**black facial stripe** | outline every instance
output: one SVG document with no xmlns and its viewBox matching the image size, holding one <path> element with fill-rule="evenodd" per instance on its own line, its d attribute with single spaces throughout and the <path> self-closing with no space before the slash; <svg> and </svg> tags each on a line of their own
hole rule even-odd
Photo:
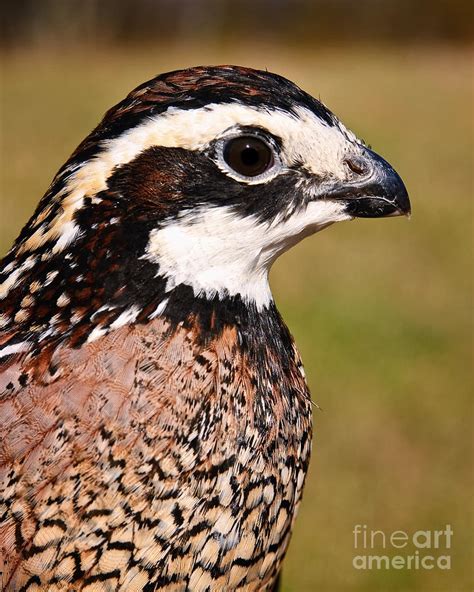
<svg viewBox="0 0 474 592">
<path fill-rule="evenodd" d="M 303 204 L 306 198 L 305 193 L 296 186 L 300 176 L 299 169 L 293 169 L 278 175 L 269 181 L 253 185 L 235 180 L 219 169 L 217 165 L 206 155 L 197 151 L 190 151 L 179 148 L 152 147 L 139 155 L 131 162 L 118 168 L 109 179 L 108 184 L 110 191 L 143 209 L 156 223 L 176 216 L 185 209 L 193 209 L 200 206 L 227 206 L 233 208 L 238 216 L 253 216 L 262 222 L 270 221 L 283 212 Z"/>
</svg>

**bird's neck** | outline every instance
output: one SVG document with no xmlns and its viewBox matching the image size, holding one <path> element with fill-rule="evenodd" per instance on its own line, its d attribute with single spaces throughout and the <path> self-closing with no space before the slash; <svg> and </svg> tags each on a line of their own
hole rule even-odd
<svg viewBox="0 0 474 592">
<path fill-rule="evenodd" d="M 144 215 L 137 221 L 116 197 L 102 196 L 97 204 L 92 204 L 87 212 L 80 215 L 76 221 L 81 233 L 58 253 L 47 243 L 25 250 L 24 245 L 34 228 L 32 221 L 26 226 L 20 239 L 6 257 L 0 270 L 0 283 L 3 287 L 2 302 L 3 342 L 8 352 L 19 353 L 37 345 L 41 350 L 50 342 L 70 341 L 76 347 L 100 337 L 123 326 L 135 323 L 143 324 L 163 315 L 171 315 L 176 323 L 186 323 L 189 316 L 212 317 L 218 323 L 238 323 L 244 318 L 254 325 L 258 311 L 264 318 L 274 307 L 268 283 L 268 265 L 256 265 L 252 272 L 253 249 L 247 247 L 245 238 L 238 238 L 244 253 L 229 251 L 209 268 L 210 280 L 226 279 L 230 288 L 216 284 L 216 289 L 199 289 L 191 280 L 191 275 L 179 276 L 184 266 L 191 265 L 193 258 L 197 260 L 196 277 L 203 278 L 203 249 L 212 247 L 202 236 L 201 248 L 181 251 L 182 260 L 170 258 L 170 252 L 162 245 L 168 256 L 156 262 L 150 255 L 154 224 Z M 179 237 L 174 245 L 181 245 Z"/>
</svg>

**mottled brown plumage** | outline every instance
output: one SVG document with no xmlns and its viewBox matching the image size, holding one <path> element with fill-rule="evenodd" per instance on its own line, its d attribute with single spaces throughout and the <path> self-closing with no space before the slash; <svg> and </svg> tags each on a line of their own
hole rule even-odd
<svg viewBox="0 0 474 592">
<path fill-rule="evenodd" d="M 271 297 L 267 279 L 270 266 L 277 256 L 307 235 L 354 216 L 375 217 L 409 212 L 409 202 L 403 183 L 389 164 L 361 144 L 324 106 L 285 79 L 269 73 L 229 66 L 192 69 L 163 75 L 139 87 L 112 109 L 66 162 L 0 267 L 0 516 L 1 584 L 5 591 L 171 592 L 274 591 L 304 486 L 311 445 L 311 403 L 299 355 Z"/>
<path fill-rule="evenodd" d="M 256 403 L 256 369 L 250 353 L 242 354 L 236 329 L 227 328 L 215 340 L 200 344 L 195 324 L 174 329 L 167 323 L 157 319 L 145 326 L 124 327 L 93 343 L 74 349 L 65 344 L 32 365 L 22 360 L 12 361 L 2 375 L 2 390 L 11 393 L 1 402 L 0 415 L 8 421 L 1 435 L 2 476 L 10 506 L 0 532 L 1 547 L 16 550 L 7 554 L 4 576 L 7 590 L 17 590 L 28 582 L 53 590 L 140 590 L 146 582 L 171 590 L 235 589 L 239 590 L 270 589 L 280 564 L 300 497 L 310 449 L 310 403 L 296 352 L 288 368 L 282 369 L 269 348 L 268 353 L 268 400 Z M 264 433 L 257 424 L 267 417 L 271 420 Z"/>
</svg>

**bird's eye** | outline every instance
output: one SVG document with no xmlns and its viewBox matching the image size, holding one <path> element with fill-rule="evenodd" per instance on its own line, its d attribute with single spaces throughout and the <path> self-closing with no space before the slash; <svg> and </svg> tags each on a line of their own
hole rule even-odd
<svg viewBox="0 0 474 592">
<path fill-rule="evenodd" d="M 274 163 L 273 150 L 266 142 L 259 138 L 252 136 L 238 136 L 228 140 L 223 149 L 223 157 L 228 166 L 232 168 L 238 174 L 245 177 L 256 177 L 263 174 L 272 167 Z"/>
</svg>

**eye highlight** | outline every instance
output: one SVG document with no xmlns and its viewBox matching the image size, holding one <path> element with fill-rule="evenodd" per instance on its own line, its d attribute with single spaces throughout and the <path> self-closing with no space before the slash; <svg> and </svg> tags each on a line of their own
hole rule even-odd
<svg viewBox="0 0 474 592">
<path fill-rule="evenodd" d="M 257 137 L 244 135 L 229 139 L 225 144 L 223 148 L 223 160 L 237 173 L 245 177 L 255 177 L 261 175 L 270 169 L 274 163 L 273 150 L 266 142 Z"/>
</svg>

